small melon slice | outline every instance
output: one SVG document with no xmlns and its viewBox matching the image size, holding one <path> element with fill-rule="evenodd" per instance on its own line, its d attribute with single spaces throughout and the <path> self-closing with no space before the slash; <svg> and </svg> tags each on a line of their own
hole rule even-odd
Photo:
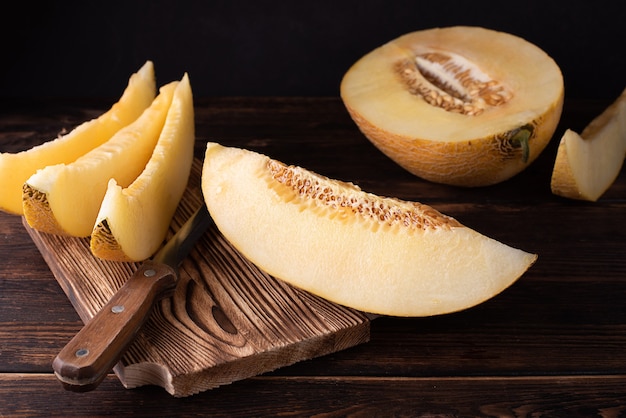
<svg viewBox="0 0 626 418">
<path fill-rule="evenodd" d="M 286 282 L 337 303 L 371 313 L 400 316 L 425 316 L 448 313 L 465 309 L 480 303 L 499 293 L 516 281 L 534 262 L 538 256 L 508 246 L 475 231 L 423 204 L 379 196 L 363 191 L 354 184 L 330 179 L 297 166 L 290 166 L 251 151 L 208 143 L 203 164 L 202 191 L 209 210 L 220 231 L 241 253 L 267 273 Z"/>
<path fill-rule="evenodd" d="M 114 179 L 110 179 L 91 237 L 91 252 L 99 258 L 117 261 L 140 261 L 149 258 L 161 245 L 166 235 L 173 216 L 187 185 L 193 159 L 195 135 L 193 98 L 189 78 L 186 73 L 177 86 L 161 133 L 151 158 L 143 171 L 136 180 L 126 188 L 121 187 Z"/>
<path fill-rule="evenodd" d="M 593 120 L 585 127 L 580 135 L 570 129 L 566 130 L 559 144 L 556 157 L 551 180 L 551 189 L 554 194 L 567 198 L 591 201 L 597 201 L 609 188 L 620 173 L 626 154 L 626 88 L 619 97 L 602 113 Z"/>
<path fill-rule="evenodd" d="M 150 105 L 156 94 L 156 85 L 153 62 L 147 61 L 138 72 L 131 75 L 127 86 L 119 100 L 106 112 L 95 119 L 83 123 L 66 134 L 55 139 L 18 153 L 0 153 L 0 210 L 17 215 L 23 215 L 22 198 L 22 188 L 27 179 L 38 170 L 50 165 L 69 163 L 107 141 L 113 134 L 139 117 L 146 108 Z"/>
<path fill-rule="evenodd" d="M 109 180 L 114 177 L 118 183 L 126 187 L 140 175 L 151 156 L 163 127 L 178 82 L 173 82 L 160 89 L 160 93 L 138 119 L 115 133 L 108 141 L 68 164 L 51 165 L 39 170 L 26 181 L 23 192 L 23 205 L 25 219 L 32 228 L 48 233 L 80 237 L 85 237 L 91 235 Z"/>
<path fill-rule="evenodd" d="M 356 62 L 343 77 L 340 90 L 342 99 L 349 113 L 364 135 L 385 154 L 402 167 L 419 177 L 435 182 L 467 187 L 491 185 L 508 179 L 528 167 L 544 149 L 553 135 L 561 115 L 564 96 L 563 75 L 554 60 L 538 47 L 514 35 L 478 27 L 455 26 L 423 30 L 403 35 L 370 52 Z"/>
</svg>

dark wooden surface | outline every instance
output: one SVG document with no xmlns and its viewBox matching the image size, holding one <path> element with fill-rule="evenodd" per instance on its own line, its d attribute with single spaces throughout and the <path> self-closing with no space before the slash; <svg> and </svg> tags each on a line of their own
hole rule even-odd
<svg viewBox="0 0 626 418">
<path fill-rule="evenodd" d="M 338 98 L 196 98 L 197 155 L 201 157 L 207 140 L 257 150 L 287 163 L 298 164 L 328 176 L 357 183 L 368 191 L 427 203 L 490 237 L 540 255 L 538 261 L 513 287 L 475 308 L 449 315 L 427 318 L 378 318 L 371 323 L 371 342 L 186 398 L 176 399 L 157 386 L 126 390 L 111 373 L 96 391 L 83 394 L 65 392 L 52 374 L 51 363 L 56 354 L 83 325 L 17 217 L 0 213 L 0 416 L 201 416 L 518 416 L 625 416 L 626 410 L 626 174 L 622 173 L 611 189 L 596 203 L 569 201 L 552 195 L 548 187 L 558 139 L 566 127 L 579 130 L 609 103 L 567 99 L 561 123 L 550 146 L 530 168 L 508 182 L 482 189 L 462 189 L 428 183 L 403 171 L 376 150 L 356 129 Z M 101 100 L 0 102 L 0 152 L 16 152 L 55 137 L 59 132 L 100 114 L 112 103 Z"/>
</svg>

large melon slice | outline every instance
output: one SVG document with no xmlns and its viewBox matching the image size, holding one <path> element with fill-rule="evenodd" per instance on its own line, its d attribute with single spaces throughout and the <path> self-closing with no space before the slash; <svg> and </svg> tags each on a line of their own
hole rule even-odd
<svg viewBox="0 0 626 418">
<path fill-rule="evenodd" d="M 156 86 L 154 68 L 152 61 L 147 61 L 136 74 L 131 75 L 126 88 L 119 100 L 106 112 L 97 118 L 83 123 L 66 134 L 43 144 L 15 154 L 7 153 L 0 153 L 0 209 L 11 214 L 23 215 L 22 198 L 22 188 L 27 179 L 38 170 L 50 165 L 71 163 L 79 157 L 107 141 L 113 134 L 139 117 L 146 108 L 150 105 L 156 94 Z"/>
<path fill-rule="evenodd" d="M 568 128 L 559 143 L 551 180 L 551 190 L 556 195 L 572 199 L 596 201 L 607 191 L 620 173 L 626 154 L 626 88 L 622 93 L 606 110 L 587 125 L 580 135 Z"/>
<path fill-rule="evenodd" d="M 334 302 L 372 313 L 402 316 L 426 316 L 458 311 L 478 304 L 498 294 L 518 279 L 534 262 L 537 256 L 508 246 L 481 234 L 423 204 L 378 196 L 361 190 L 353 184 L 332 180 L 299 167 L 289 166 L 260 154 L 245 150 L 209 143 L 206 150 L 202 179 L 202 189 L 207 206 L 220 231 L 248 259 L 273 276 Z"/>
<path fill-rule="evenodd" d="M 161 245 L 167 233 L 172 218 L 187 185 L 193 159 L 195 132 L 193 98 L 189 78 L 186 73 L 177 86 L 161 133 L 153 153 L 143 172 L 126 189 L 119 185 L 114 179 L 110 180 L 91 237 L 91 250 L 96 257 L 117 261 L 139 261 L 150 257 Z"/>
<path fill-rule="evenodd" d="M 431 181 L 461 186 L 485 186 L 503 181 L 522 171 L 542 152 L 553 135 L 561 115 L 564 95 L 563 77 L 555 61 L 538 47 L 514 35 L 477 27 L 456 26 L 418 31 L 401 36 L 366 54 L 347 71 L 341 82 L 341 96 L 348 111 L 365 136 L 386 155 L 411 173 Z"/>
<path fill-rule="evenodd" d="M 173 82 L 161 88 L 160 93 L 138 119 L 113 135 L 108 141 L 69 164 L 61 164 L 48 166 L 38 171 L 27 180 L 24 186 L 23 197 L 24 216 L 31 227 L 40 231 L 60 235 L 83 237 L 90 236 L 109 181 L 112 177 L 120 184 L 126 187 L 140 175 L 151 156 L 163 127 L 178 82 Z"/>
</svg>

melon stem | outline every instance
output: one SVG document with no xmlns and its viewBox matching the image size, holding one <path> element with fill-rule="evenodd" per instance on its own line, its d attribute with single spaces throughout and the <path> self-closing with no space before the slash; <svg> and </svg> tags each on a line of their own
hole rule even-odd
<svg viewBox="0 0 626 418">
<path fill-rule="evenodd" d="M 529 125 L 524 125 L 515 131 L 511 138 L 512 141 L 518 143 L 522 150 L 522 160 L 525 164 L 527 162 L 529 157 L 530 151 L 529 141 L 532 134 L 532 127 Z"/>
</svg>

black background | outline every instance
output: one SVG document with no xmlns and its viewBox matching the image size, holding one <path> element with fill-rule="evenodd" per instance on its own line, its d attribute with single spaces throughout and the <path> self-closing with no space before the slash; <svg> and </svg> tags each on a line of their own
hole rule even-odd
<svg viewBox="0 0 626 418">
<path fill-rule="evenodd" d="M 154 60 L 158 86 L 180 78 L 184 72 L 189 72 L 195 96 L 338 96 L 341 78 L 350 65 L 367 52 L 404 33 L 437 26 L 474 25 L 508 32 L 522 37 L 544 49 L 560 66 L 565 77 L 566 98 L 614 99 L 626 86 L 626 14 L 622 1 L 461 1 L 358 1 L 354 0 L 316 1 L 102 1 L 34 2 L 27 0 L 4 9 L 1 15 L 3 52 L 0 74 L 0 98 L 62 97 L 119 97 L 129 78 L 147 59 Z"/>
</svg>

